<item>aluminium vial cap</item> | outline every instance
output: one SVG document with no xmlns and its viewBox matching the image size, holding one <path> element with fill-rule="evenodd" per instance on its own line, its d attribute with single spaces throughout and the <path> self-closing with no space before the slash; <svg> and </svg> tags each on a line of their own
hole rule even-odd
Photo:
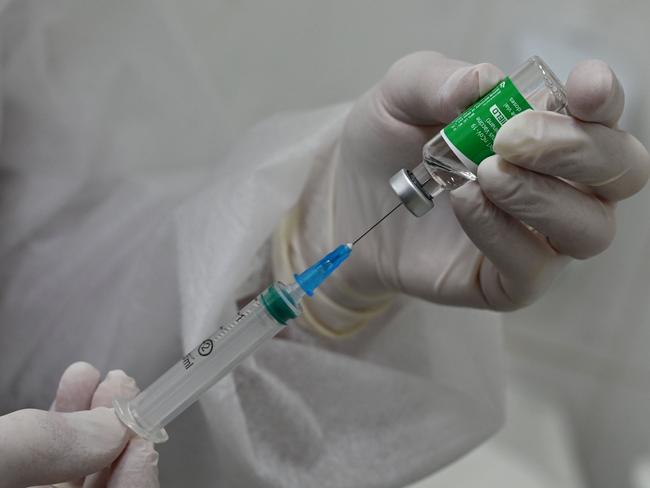
<svg viewBox="0 0 650 488">
<path fill-rule="evenodd" d="M 392 188 L 404 205 L 414 216 L 419 217 L 426 213 L 434 207 L 433 199 L 428 196 L 417 181 L 411 172 L 405 169 L 401 169 L 390 178 L 390 184 Z"/>
</svg>

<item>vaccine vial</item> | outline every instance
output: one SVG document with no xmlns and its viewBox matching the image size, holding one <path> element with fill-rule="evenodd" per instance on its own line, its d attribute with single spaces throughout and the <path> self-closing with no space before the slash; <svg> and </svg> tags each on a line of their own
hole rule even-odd
<svg viewBox="0 0 650 488">
<path fill-rule="evenodd" d="M 533 56 L 445 127 L 423 147 L 422 162 L 411 170 L 401 169 L 390 180 L 391 186 L 407 209 L 418 218 L 434 207 L 434 199 L 440 193 L 453 190 L 470 181 L 475 181 L 478 166 L 484 159 L 494 154 L 492 147 L 497 132 L 509 119 L 526 110 L 540 110 L 560 112 L 566 108 L 566 93 L 562 83 L 539 56 Z"/>
</svg>

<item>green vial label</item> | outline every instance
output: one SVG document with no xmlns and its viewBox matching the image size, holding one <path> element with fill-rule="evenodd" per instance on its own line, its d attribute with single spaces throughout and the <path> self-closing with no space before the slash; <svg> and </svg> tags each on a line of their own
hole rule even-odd
<svg viewBox="0 0 650 488">
<path fill-rule="evenodd" d="M 463 163 L 470 168 L 481 163 L 484 159 L 494 154 L 493 145 L 497 132 L 509 119 L 522 112 L 532 108 L 509 78 L 505 78 L 490 91 L 477 101 L 442 130 L 442 137 L 450 148 Z"/>
</svg>

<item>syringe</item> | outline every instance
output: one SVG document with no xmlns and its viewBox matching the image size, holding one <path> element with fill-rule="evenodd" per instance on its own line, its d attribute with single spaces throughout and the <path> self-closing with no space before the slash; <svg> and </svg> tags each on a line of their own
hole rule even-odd
<svg viewBox="0 0 650 488">
<path fill-rule="evenodd" d="M 219 328 L 132 400 L 117 399 L 113 402 L 116 413 L 123 423 L 140 436 L 157 443 L 166 441 L 168 437 L 164 427 L 197 400 L 202 393 L 222 378 L 244 359 L 254 352 L 260 345 L 277 334 L 290 320 L 299 316 L 302 311 L 300 304 L 305 295 L 311 296 L 313 292 L 351 254 L 352 244 L 343 244 L 300 274 L 295 275 L 295 283 L 287 285 L 277 281 L 239 311 L 235 318 Z"/>
</svg>

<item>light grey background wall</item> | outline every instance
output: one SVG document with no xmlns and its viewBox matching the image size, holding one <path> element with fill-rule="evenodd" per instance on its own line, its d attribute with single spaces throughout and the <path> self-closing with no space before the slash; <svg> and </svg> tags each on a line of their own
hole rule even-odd
<svg viewBox="0 0 650 488">
<path fill-rule="evenodd" d="M 244 0 L 166 0 L 167 15 L 183 18 L 183 27 L 177 33 L 210 85 L 227 101 L 221 107 L 229 123 L 223 135 L 232 140 L 254 123 L 277 111 L 314 108 L 354 98 L 377 81 L 392 62 L 413 50 L 434 49 L 472 62 L 491 61 L 507 71 L 530 54 L 540 54 L 564 78 L 575 61 L 590 57 L 604 58 L 616 69 L 627 91 L 627 109 L 622 125 L 650 144 L 650 33 L 650 2 L 643 0 L 616 2 L 600 0 L 549 0 L 545 2 L 500 1 L 351 1 L 279 0 L 272 2 Z M 559 404 L 566 415 L 587 485 L 604 488 L 632 486 L 632 472 L 636 463 L 650 452 L 650 216 L 650 191 L 620 205 L 619 233 L 613 246 L 602 255 L 587 262 L 577 262 L 544 299 L 527 309 L 504 317 L 511 378 L 528 385 Z"/>
</svg>

